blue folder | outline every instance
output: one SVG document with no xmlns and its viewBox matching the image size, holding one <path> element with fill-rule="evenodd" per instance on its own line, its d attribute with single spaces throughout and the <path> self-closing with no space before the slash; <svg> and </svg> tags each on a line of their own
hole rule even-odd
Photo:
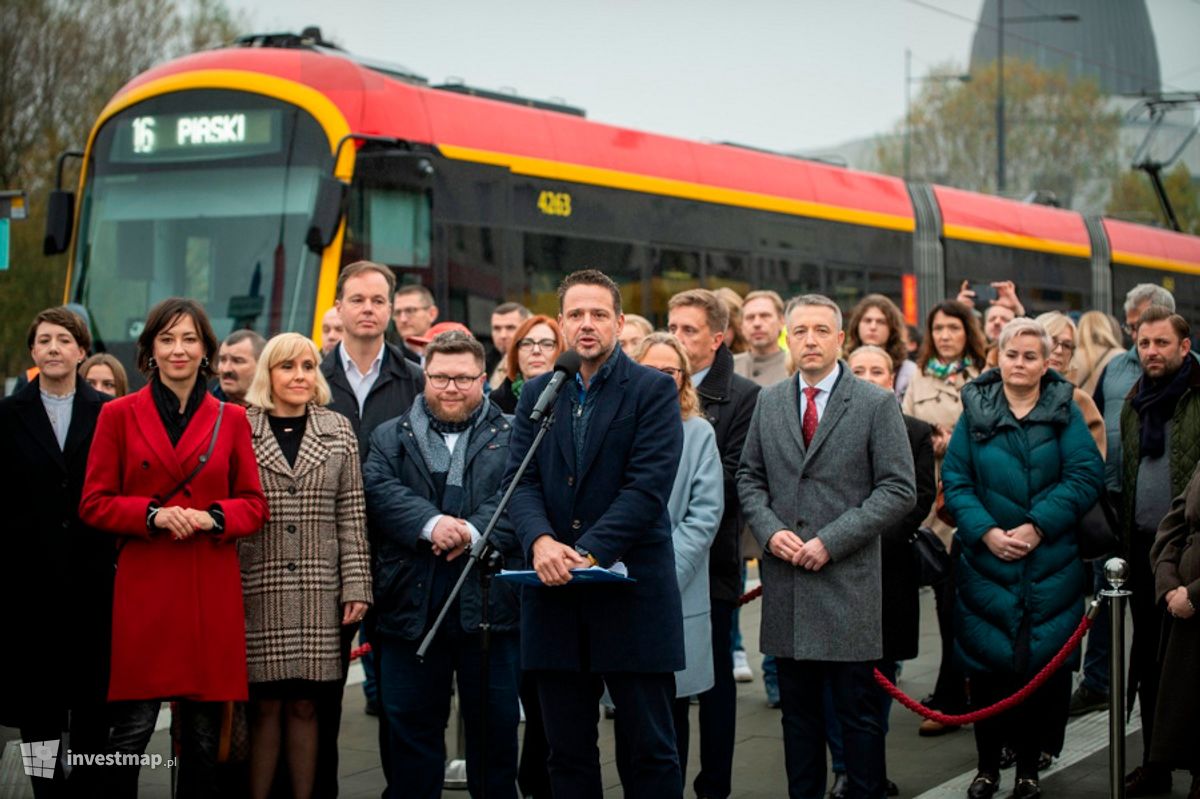
<svg viewBox="0 0 1200 799">
<path fill-rule="evenodd" d="M 621 574 L 614 571 L 595 566 L 584 569 L 571 569 L 572 579 L 566 585 L 593 583 L 631 583 L 637 580 Z M 544 586 L 534 570 L 502 570 L 497 578 L 521 585 Z"/>
</svg>

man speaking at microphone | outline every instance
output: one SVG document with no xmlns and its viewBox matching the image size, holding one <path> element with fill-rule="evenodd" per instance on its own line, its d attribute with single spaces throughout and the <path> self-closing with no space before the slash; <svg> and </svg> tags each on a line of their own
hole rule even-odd
<svg viewBox="0 0 1200 799">
<path fill-rule="evenodd" d="M 569 274 L 559 286 L 559 325 L 581 364 L 573 380 L 566 381 L 552 406 L 556 421 L 514 492 L 508 512 L 529 562 L 544 585 L 523 589 L 521 627 L 522 667 L 535 674 L 549 746 L 548 768 L 554 797 L 598 799 L 603 792 L 597 746 L 598 702 L 606 685 L 616 707 L 615 733 L 618 768 L 626 797 L 681 798 L 682 782 L 673 729 L 674 672 L 684 667 L 682 623 L 667 505 L 682 447 L 682 428 L 675 383 L 665 375 L 632 362 L 616 344 L 624 322 L 618 286 L 605 273 L 588 269 Z M 533 380 L 522 393 L 515 420 L 506 480 L 511 479 L 540 426 L 529 417 L 553 373 Z M 571 570 L 597 565 L 608 569 L 619 561 L 636 582 L 572 584 Z"/>
</svg>

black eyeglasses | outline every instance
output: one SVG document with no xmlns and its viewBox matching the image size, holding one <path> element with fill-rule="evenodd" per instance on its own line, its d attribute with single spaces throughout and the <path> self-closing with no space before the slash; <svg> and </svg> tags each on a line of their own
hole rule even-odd
<svg viewBox="0 0 1200 799">
<path fill-rule="evenodd" d="M 1076 348 L 1076 344 L 1074 342 L 1055 338 L 1056 339 L 1052 339 L 1052 351 L 1060 348 L 1069 353 L 1074 352 Z"/>
<path fill-rule="evenodd" d="M 426 377 L 433 387 L 440 390 L 447 388 L 452 380 L 456 388 L 464 391 L 470 388 L 474 382 L 478 380 L 483 376 L 482 373 L 474 376 L 452 376 L 441 374 L 428 374 L 427 372 Z"/>
<path fill-rule="evenodd" d="M 553 350 L 556 346 L 557 342 L 553 339 L 541 339 L 523 338 L 518 343 L 519 350 L 531 350 L 536 348 L 542 351 L 546 351 Z"/>
</svg>

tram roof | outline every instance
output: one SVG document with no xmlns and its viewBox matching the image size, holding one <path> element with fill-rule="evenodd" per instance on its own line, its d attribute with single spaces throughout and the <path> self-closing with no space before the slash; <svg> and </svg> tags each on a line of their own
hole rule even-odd
<svg viewBox="0 0 1200 799">
<path fill-rule="evenodd" d="M 1110 244 L 1113 263 L 1200 274 L 1200 238 L 1168 230 L 1148 227 L 1129 222 L 1105 218 L 1103 222 Z"/>
<path fill-rule="evenodd" d="M 1090 241 L 1083 218 L 1075 212 L 1042 205 L 1033 204 L 942 186 L 934 186 L 933 190 L 942 214 L 944 237 L 952 239 L 1051 252 L 1087 258 L 1091 252 Z"/>
<path fill-rule="evenodd" d="M 448 157 L 510 167 L 513 172 L 550 179 L 565 180 L 908 231 L 914 228 L 913 210 L 903 180 L 726 145 L 700 143 L 587 120 L 579 117 L 415 85 L 393 79 L 338 55 L 301 49 L 237 48 L 196 53 L 158 66 L 135 78 L 121 90 L 122 94 L 156 80 L 192 71 L 233 70 L 283 78 L 318 90 L 339 108 L 352 132 L 393 137 L 433 145 Z"/>
<path fill-rule="evenodd" d="M 351 131 L 434 145 L 446 157 L 509 167 L 516 174 L 645 192 L 905 231 L 915 229 L 913 209 L 904 180 L 730 145 L 697 142 L 601 123 L 579 117 L 404 82 L 336 52 L 262 47 L 244 47 L 201 52 L 159 65 L 136 77 L 118 92 L 117 97 L 154 81 L 191 72 L 233 71 L 285 79 L 317 90 L 339 109 Z M 1088 257 L 1091 247 L 1082 216 L 1074 212 L 934 185 L 946 238 Z M 1200 238 L 1105 218 L 1114 262 L 1200 274 Z"/>
</svg>

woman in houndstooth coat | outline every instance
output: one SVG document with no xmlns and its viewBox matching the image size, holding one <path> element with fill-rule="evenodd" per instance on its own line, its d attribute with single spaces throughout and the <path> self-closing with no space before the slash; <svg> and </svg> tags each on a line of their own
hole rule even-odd
<svg viewBox="0 0 1200 799">
<path fill-rule="evenodd" d="M 280 718 L 286 717 L 287 759 L 297 796 L 313 784 L 317 745 L 316 700 L 326 691 L 340 690 L 343 673 L 340 627 L 360 621 L 372 598 L 368 546 L 365 536 L 365 506 L 356 436 L 347 418 L 322 406 L 329 401 L 330 391 L 320 372 L 318 350 L 311 340 L 292 332 L 274 337 L 265 347 L 246 398 L 252 407 L 247 412 L 261 483 L 273 516 L 261 534 L 240 547 L 251 702 L 251 796 L 264 798 L 269 792 L 280 750 Z"/>
</svg>

